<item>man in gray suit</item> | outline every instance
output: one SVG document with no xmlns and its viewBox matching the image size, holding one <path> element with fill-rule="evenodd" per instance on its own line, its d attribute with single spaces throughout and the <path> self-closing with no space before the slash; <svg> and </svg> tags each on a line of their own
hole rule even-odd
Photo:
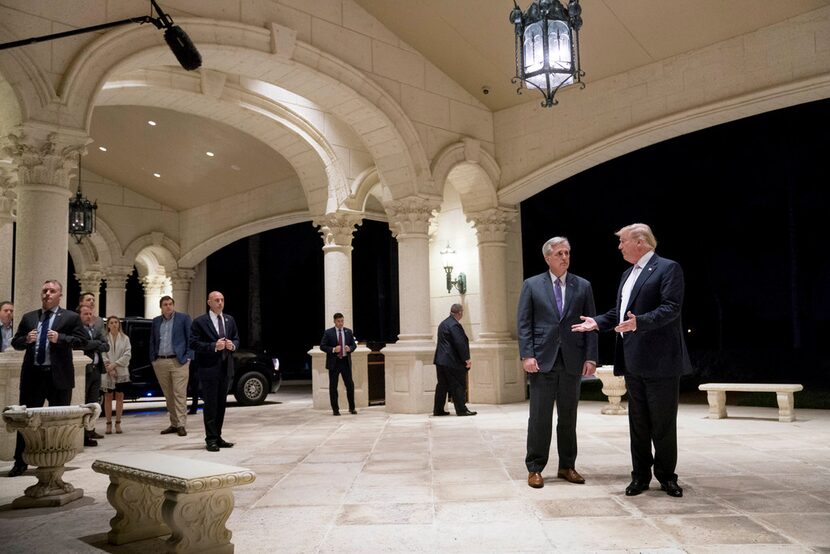
<svg viewBox="0 0 830 554">
<path fill-rule="evenodd" d="M 528 278 L 523 284 L 518 305 L 518 343 L 524 369 L 528 375 L 530 394 L 526 465 L 528 472 L 528 486 L 541 489 L 545 483 L 541 473 L 548 462 L 552 431 L 553 405 L 557 405 L 557 444 L 559 460 L 557 477 L 572 483 L 583 484 L 586 480 L 574 469 L 577 450 L 576 427 L 577 409 L 582 377 L 595 374 L 597 355 L 597 333 L 582 334 L 571 332 L 571 326 L 579 322 L 583 313 L 595 314 L 595 305 L 590 282 L 567 271 L 570 263 L 570 245 L 565 237 L 553 237 L 544 244 L 542 252 L 550 271 Z"/>
</svg>

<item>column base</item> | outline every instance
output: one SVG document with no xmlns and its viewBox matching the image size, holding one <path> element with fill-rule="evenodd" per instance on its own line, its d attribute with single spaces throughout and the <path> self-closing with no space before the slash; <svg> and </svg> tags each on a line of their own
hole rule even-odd
<svg viewBox="0 0 830 554">
<path fill-rule="evenodd" d="M 312 397 L 314 409 L 330 410 L 331 406 L 329 394 L 329 380 L 328 371 L 325 367 L 326 355 L 319 347 L 314 347 L 308 353 L 312 358 Z M 355 407 L 360 408 L 368 407 L 368 356 L 371 350 L 359 344 L 357 349 L 352 353 L 352 375 L 355 388 Z M 348 409 L 348 404 L 345 387 L 341 379 L 338 379 L 338 402 L 341 410 Z"/>
<path fill-rule="evenodd" d="M 13 509 L 41 508 L 42 507 L 58 507 L 83 497 L 83 489 L 75 489 L 70 492 L 66 492 L 58 494 L 51 494 L 47 496 L 35 497 L 25 495 L 17 498 L 13 501 L 11 505 Z"/>
<path fill-rule="evenodd" d="M 406 341 L 400 340 L 396 343 L 388 345 L 383 351 L 385 363 L 385 399 L 386 411 L 392 413 L 432 413 L 437 377 L 434 363 L 435 345 L 432 341 Z"/>
<path fill-rule="evenodd" d="M 471 344 L 472 367 L 469 373 L 469 398 L 471 403 L 502 404 L 524 401 L 526 397 L 526 381 L 519 357 L 517 340 L 495 340 L 491 338 L 486 340 L 480 340 Z"/>
</svg>

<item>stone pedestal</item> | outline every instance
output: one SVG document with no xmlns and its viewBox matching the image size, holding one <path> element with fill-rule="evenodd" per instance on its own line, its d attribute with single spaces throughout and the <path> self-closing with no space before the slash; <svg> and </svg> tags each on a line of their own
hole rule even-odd
<svg viewBox="0 0 830 554">
<path fill-rule="evenodd" d="M 471 344 L 471 353 L 472 367 L 469 373 L 469 399 L 470 403 L 500 404 L 524 401 L 526 397 L 525 372 L 523 371 L 518 351 L 517 341 L 479 341 Z"/>
<path fill-rule="evenodd" d="M 626 393 L 626 389 L 624 377 L 613 375 L 613 366 L 599 366 L 596 371 L 596 376 L 602 381 L 602 392 L 608 397 L 609 405 L 604 406 L 601 410 L 601 413 L 607 415 L 627 415 L 627 407 L 621 403 L 622 396 Z"/>
<path fill-rule="evenodd" d="M 19 403 L 20 375 L 25 351 L 9 350 L 0 354 L 0 406 L 11 406 Z M 73 351 L 73 360 L 76 385 L 72 393 L 71 404 L 76 405 L 84 403 L 85 366 L 89 359 L 80 351 Z M 0 433 L 0 460 L 12 460 L 15 448 L 16 438 L 16 433 Z M 83 447 L 83 436 L 78 438 L 76 447 L 80 451 Z"/>
<path fill-rule="evenodd" d="M 401 341 L 397 343 L 388 345 L 383 351 L 385 362 L 385 399 L 386 411 L 392 413 L 430 413 L 433 409 L 435 389 L 437 382 L 436 368 L 433 362 L 436 345 L 430 341 Z"/>
<path fill-rule="evenodd" d="M 312 381 L 313 409 L 330 410 L 331 406 L 329 394 L 329 380 L 328 371 L 325 367 L 326 353 L 321 351 L 319 347 L 314 347 L 308 353 L 312 358 Z M 371 351 L 366 346 L 358 344 L 357 348 L 352 354 L 352 374 L 355 387 L 355 407 L 360 408 L 368 406 L 368 356 Z M 345 387 L 341 379 L 338 379 L 338 401 L 341 411 L 348 410 L 348 404 Z"/>
<path fill-rule="evenodd" d="M 39 482 L 27 488 L 24 495 L 14 500 L 12 504 L 12 508 L 51 507 L 60 506 L 83 497 L 83 490 L 63 481 L 64 465 L 76 456 L 78 439 L 83 436 L 82 429 L 92 427 L 99 416 L 101 408 L 96 402 L 80 406 L 61 406 L 37 408 L 27 408 L 23 406 L 10 406 L 4 410 L 3 417 L 7 430 L 11 432 L 20 431 L 26 441 L 22 459 L 28 465 L 37 466 L 35 473 Z"/>
</svg>

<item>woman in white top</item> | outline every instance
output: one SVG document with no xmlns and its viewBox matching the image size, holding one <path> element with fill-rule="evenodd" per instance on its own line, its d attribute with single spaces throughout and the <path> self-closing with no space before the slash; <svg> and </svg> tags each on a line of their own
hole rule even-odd
<svg viewBox="0 0 830 554">
<path fill-rule="evenodd" d="M 129 386 L 129 363 L 131 356 L 131 343 L 129 337 L 122 332 L 120 318 L 111 315 L 107 319 L 107 337 L 110 347 L 109 352 L 103 353 L 103 357 L 106 374 L 102 376 L 102 388 L 105 393 L 104 409 L 106 417 L 106 434 L 112 434 L 112 401 L 114 395 L 116 403 L 116 412 L 115 433 L 122 434 L 121 419 L 123 407 L 124 393 Z"/>
</svg>

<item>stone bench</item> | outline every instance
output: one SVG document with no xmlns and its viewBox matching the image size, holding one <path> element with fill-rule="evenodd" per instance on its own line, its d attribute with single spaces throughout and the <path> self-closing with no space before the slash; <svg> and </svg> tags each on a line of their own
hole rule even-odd
<svg viewBox="0 0 830 554">
<path fill-rule="evenodd" d="M 776 392 L 779 409 L 779 422 L 791 422 L 795 420 L 794 403 L 794 393 L 803 390 L 803 386 L 799 384 L 770 384 L 748 383 L 708 383 L 699 385 L 699 390 L 707 392 L 709 408 L 709 419 L 719 419 L 727 417 L 726 402 L 726 392 Z"/>
<path fill-rule="evenodd" d="M 132 452 L 106 456 L 95 460 L 92 466 L 93 471 L 111 476 L 106 498 L 116 510 L 116 515 L 110 521 L 111 529 L 108 534 L 108 543 L 117 545 L 169 534 L 166 547 L 170 552 L 233 553 L 234 547 L 230 541 L 232 533 L 224 526 L 235 506 L 231 487 L 253 482 L 256 476 L 254 472 L 245 468 L 148 452 Z"/>
</svg>

